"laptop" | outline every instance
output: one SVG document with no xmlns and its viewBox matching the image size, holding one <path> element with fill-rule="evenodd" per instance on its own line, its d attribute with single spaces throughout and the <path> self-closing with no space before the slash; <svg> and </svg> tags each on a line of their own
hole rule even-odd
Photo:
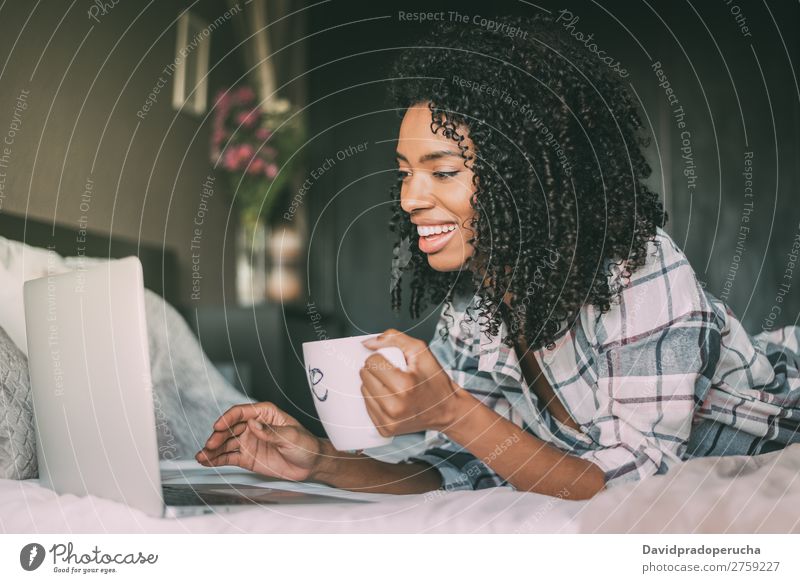
<svg viewBox="0 0 800 583">
<path fill-rule="evenodd" d="M 164 484 L 159 459 L 145 311 L 142 265 L 136 256 L 100 263 L 92 267 L 30 280 L 23 284 L 30 378 L 34 409 L 40 484 L 61 494 L 92 495 L 125 503 L 155 517 L 173 517 L 242 509 L 254 504 L 284 504 L 360 502 L 364 500 L 307 491 L 220 482 L 220 477 L 237 475 L 197 465 L 192 471 L 193 483 Z M 260 484 L 271 479 L 242 469 L 239 475 L 260 476 Z"/>
</svg>

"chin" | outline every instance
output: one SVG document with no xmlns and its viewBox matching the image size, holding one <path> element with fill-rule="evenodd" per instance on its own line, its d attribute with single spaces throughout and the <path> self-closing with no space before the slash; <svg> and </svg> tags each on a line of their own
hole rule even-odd
<svg viewBox="0 0 800 583">
<path fill-rule="evenodd" d="M 437 271 L 444 272 L 449 272 L 458 271 L 464 269 L 466 260 L 463 256 L 454 256 L 451 254 L 436 253 L 434 254 L 428 254 L 427 259 L 430 267 Z"/>
</svg>

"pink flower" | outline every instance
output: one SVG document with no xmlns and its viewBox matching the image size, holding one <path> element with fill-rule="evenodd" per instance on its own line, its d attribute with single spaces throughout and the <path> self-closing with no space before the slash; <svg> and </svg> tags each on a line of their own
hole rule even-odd
<svg viewBox="0 0 800 583">
<path fill-rule="evenodd" d="M 241 86 L 236 92 L 236 99 L 241 103 L 246 103 L 252 101 L 255 97 L 255 93 L 253 89 L 248 86 Z"/>
<path fill-rule="evenodd" d="M 255 124 L 259 117 L 259 113 L 257 109 L 253 109 L 245 112 L 240 112 L 236 118 L 236 123 L 242 126 L 249 128 Z"/>
<path fill-rule="evenodd" d="M 223 158 L 222 164 L 225 169 L 232 172 L 237 170 L 239 166 L 239 158 L 237 152 L 233 149 L 230 148 L 225 151 Z"/>
<path fill-rule="evenodd" d="M 247 173 L 255 175 L 262 174 L 264 171 L 265 163 L 262 159 L 257 157 L 258 158 L 253 159 L 252 163 L 247 167 Z"/>
<path fill-rule="evenodd" d="M 236 147 L 238 158 L 240 162 L 247 162 L 253 157 L 254 153 L 254 149 L 252 145 L 245 143 L 240 145 Z"/>
<path fill-rule="evenodd" d="M 258 127 L 255 132 L 256 138 L 263 141 L 268 139 L 272 134 L 272 132 L 266 128 Z"/>
<path fill-rule="evenodd" d="M 267 177 L 271 180 L 276 177 L 279 170 L 278 166 L 274 163 L 270 163 L 266 165 L 265 173 Z"/>
</svg>

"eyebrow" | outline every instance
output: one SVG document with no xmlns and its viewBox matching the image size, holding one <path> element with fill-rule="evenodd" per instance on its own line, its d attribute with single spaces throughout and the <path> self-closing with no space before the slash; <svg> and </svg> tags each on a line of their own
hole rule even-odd
<svg viewBox="0 0 800 583">
<path fill-rule="evenodd" d="M 423 163 L 447 157 L 461 157 L 461 153 L 453 150 L 439 150 L 427 153 L 420 157 L 418 161 L 419 163 Z M 404 155 L 399 152 L 396 152 L 396 158 L 408 163 L 409 161 Z"/>
</svg>

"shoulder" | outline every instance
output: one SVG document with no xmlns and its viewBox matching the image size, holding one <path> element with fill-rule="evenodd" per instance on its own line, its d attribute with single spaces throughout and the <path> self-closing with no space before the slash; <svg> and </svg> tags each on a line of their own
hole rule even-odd
<svg viewBox="0 0 800 583">
<path fill-rule="evenodd" d="M 685 275 L 690 274 L 694 279 L 694 273 L 688 260 L 683 252 L 665 230 L 657 228 L 655 236 L 646 245 L 646 262 L 630 274 L 626 274 L 628 262 L 607 260 L 606 264 L 610 272 L 609 283 L 621 292 L 628 292 L 656 278 L 673 274 L 678 275 Z"/>
<path fill-rule="evenodd" d="M 631 273 L 627 273 L 626 262 L 610 263 L 609 284 L 618 291 L 610 309 L 602 314 L 592 306 L 588 306 L 585 323 L 599 348 L 616 343 L 629 343 L 672 326 L 683 325 L 688 321 L 705 322 L 713 315 L 713 311 L 689 261 L 683 252 L 666 232 L 659 228 L 654 239 L 647 244 L 646 262 Z"/>
</svg>

